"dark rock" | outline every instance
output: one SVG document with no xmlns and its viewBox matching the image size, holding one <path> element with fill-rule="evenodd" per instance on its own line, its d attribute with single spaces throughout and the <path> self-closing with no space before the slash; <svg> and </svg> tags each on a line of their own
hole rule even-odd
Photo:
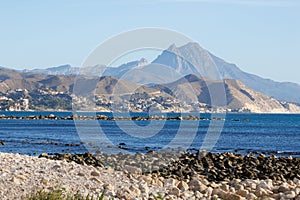
<svg viewBox="0 0 300 200">
<path fill-rule="evenodd" d="M 187 153 L 179 158 L 179 160 L 174 162 L 167 167 L 159 171 L 163 172 L 161 176 L 170 177 L 176 177 L 180 179 L 184 179 L 196 174 L 203 175 L 210 181 L 219 181 L 230 180 L 236 178 L 245 180 L 246 179 L 269 179 L 285 181 L 288 180 L 292 180 L 300 174 L 299 164 L 300 166 L 300 158 L 282 157 L 278 158 L 274 156 L 267 157 L 263 154 L 257 154 L 257 156 L 251 154 L 244 156 L 243 155 L 230 153 L 214 154 L 209 153 L 205 154 L 198 152 L 196 154 Z"/>
</svg>

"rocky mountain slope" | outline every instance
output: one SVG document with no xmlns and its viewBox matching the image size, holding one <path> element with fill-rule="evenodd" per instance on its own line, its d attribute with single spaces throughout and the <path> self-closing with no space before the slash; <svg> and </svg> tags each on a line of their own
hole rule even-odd
<svg viewBox="0 0 300 200">
<path fill-rule="evenodd" d="M 256 75 L 245 72 L 239 69 L 235 64 L 229 63 L 209 52 L 196 43 L 189 43 L 184 46 L 178 47 L 173 44 L 167 49 L 162 52 L 153 62 L 149 63 L 144 59 L 127 63 L 115 68 L 100 65 L 88 67 L 81 69 L 77 67 L 71 67 L 70 65 L 66 65 L 45 69 L 26 70 L 25 72 L 32 72 L 41 74 L 58 75 L 74 75 L 79 73 L 87 75 L 110 76 L 142 84 L 166 83 L 171 82 L 190 74 L 193 74 L 197 76 L 208 77 L 215 80 L 232 79 L 238 80 L 242 82 L 252 89 L 281 101 L 300 103 L 300 85 L 295 83 L 285 82 L 278 82 L 260 77 Z"/>
<path fill-rule="evenodd" d="M 55 109 L 71 109 L 72 99 L 73 96 L 73 103 L 79 102 L 76 106 L 80 106 L 91 103 L 88 101 L 95 101 L 99 108 L 109 110 L 113 103 L 126 109 L 133 109 L 136 111 L 147 111 L 153 108 L 166 111 L 177 111 L 182 108 L 185 111 L 198 111 L 202 108 L 207 108 L 206 112 L 213 107 L 217 107 L 223 111 L 250 112 L 273 112 L 280 113 L 287 112 L 300 113 L 300 108 L 294 104 L 284 102 L 280 102 L 261 93 L 251 89 L 240 81 L 231 79 L 219 80 L 214 80 L 210 78 L 205 78 L 194 75 L 188 75 L 172 82 L 166 83 L 146 85 L 140 84 L 109 76 L 105 76 L 100 78 L 87 76 L 74 76 L 76 75 L 63 76 L 40 74 L 29 72 L 25 73 L 0 67 L 0 105 L 5 101 L 11 106 L 22 104 L 24 99 L 28 99 L 31 109 L 40 109 L 44 108 Z"/>
<path fill-rule="evenodd" d="M 210 105 L 213 101 L 216 106 L 225 107 L 233 111 L 247 111 L 257 113 L 265 112 L 278 113 L 291 112 L 296 113 L 300 112 L 300 108 L 293 104 L 280 102 L 261 93 L 253 90 L 248 87 L 240 81 L 231 79 L 219 80 L 214 80 L 207 78 L 201 78 L 194 75 L 188 75 L 183 78 L 171 83 L 164 85 L 164 91 L 168 93 L 172 92 L 173 96 L 179 96 L 182 94 L 186 96 L 191 96 L 196 96 L 198 101 Z M 225 101 L 221 101 L 222 97 L 217 95 L 223 94 L 224 91 L 225 97 Z M 188 95 L 186 91 L 194 94 L 192 95 Z M 214 97 L 218 99 L 210 99 Z M 218 93 L 216 94 L 209 94 L 211 93 Z"/>
<path fill-rule="evenodd" d="M 202 48 L 199 44 L 195 43 L 189 43 L 185 45 L 180 47 L 172 45 L 154 60 L 153 63 L 158 63 L 164 65 L 170 66 L 177 71 L 182 75 L 194 74 L 200 76 L 204 76 L 209 77 L 216 80 L 221 79 L 232 79 L 239 80 L 244 83 L 250 88 L 258 91 L 267 95 L 275 98 L 278 100 L 282 100 L 294 102 L 300 102 L 300 85 L 295 83 L 283 82 L 278 82 L 267 79 L 262 78 L 256 75 L 250 74 L 245 72 L 241 70 L 234 64 L 229 63 L 218 57 L 214 55 L 208 51 Z"/>
</svg>

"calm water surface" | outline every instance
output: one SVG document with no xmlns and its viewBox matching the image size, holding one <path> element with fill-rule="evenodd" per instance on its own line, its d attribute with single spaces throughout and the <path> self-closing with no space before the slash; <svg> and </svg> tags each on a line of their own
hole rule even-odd
<svg viewBox="0 0 300 200">
<path fill-rule="evenodd" d="M 118 146 L 123 143 L 121 146 L 127 149 L 131 152 L 145 152 L 148 150 L 158 150 L 165 147 L 177 136 L 179 131 L 185 134 L 175 143 L 179 146 L 188 145 L 190 149 L 199 149 L 202 145 L 209 126 L 212 126 L 211 121 L 133 121 L 76 121 L 76 125 L 83 128 L 87 132 L 84 136 L 77 131 L 74 121 L 70 120 L 12 120 L 0 119 L 0 141 L 4 141 L 4 145 L 0 146 L 0 152 L 9 152 L 33 155 L 38 155 L 43 152 L 52 153 L 81 153 L 91 150 L 86 148 L 87 143 L 93 144 L 94 141 L 100 140 L 97 130 L 100 127 L 105 136 L 113 145 Z M 300 156 L 300 115 L 278 114 L 226 114 L 225 121 L 215 122 L 214 126 L 222 125 L 224 123 L 221 134 L 212 150 L 214 152 L 234 151 L 238 150 L 241 154 L 250 151 L 269 152 L 278 154 Z M 68 112 L 0 112 L 0 114 L 19 116 L 43 115 L 46 116 L 52 113 L 58 116 L 68 116 L 72 114 Z M 201 117 L 211 118 L 210 114 L 200 114 Z M 110 113 L 100 113 L 98 114 L 113 115 Z M 88 115 L 92 113 L 81 113 L 81 115 Z M 158 130 L 154 130 L 154 127 L 158 127 Z M 136 113 L 132 115 L 141 115 Z"/>
</svg>

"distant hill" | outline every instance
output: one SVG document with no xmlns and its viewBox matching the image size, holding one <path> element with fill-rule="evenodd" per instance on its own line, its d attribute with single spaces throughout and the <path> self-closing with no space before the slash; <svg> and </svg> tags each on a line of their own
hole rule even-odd
<svg viewBox="0 0 300 200">
<path fill-rule="evenodd" d="M 294 104 L 280 102 L 261 93 L 251 89 L 241 82 L 237 80 L 228 79 L 222 80 L 215 80 L 194 75 L 188 75 L 169 83 L 146 85 L 136 83 L 109 76 L 105 76 L 100 78 L 96 77 L 83 75 L 79 76 L 71 75 L 67 76 L 57 75 L 40 74 L 29 72 L 25 73 L 0 67 L 0 109 L 16 109 L 24 106 L 28 109 L 56 109 L 70 110 L 72 107 L 72 102 L 78 108 L 84 107 L 88 110 L 94 109 L 108 111 L 112 109 L 118 109 L 118 111 L 124 111 L 128 109 L 135 111 L 147 111 L 150 109 L 157 109 L 167 111 L 182 111 L 186 112 L 199 110 L 201 108 L 209 109 L 213 106 L 220 108 L 224 111 L 247 112 L 263 112 L 280 113 L 287 112 L 300 113 L 300 108 Z M 23 105 L 24 103 L 29 102 L 29 105 Z M 95 104 L 91 103 L 96 100 Z M 93 105 L 97 105 L 96 109 Z"/>
<path fill-rule="evenodd" d="M 25 72 L 32 72 L 41 74 L 58 75 L 75 75 L 77 74 L 93 76 L 109 76 L 141 84 L 153 85 L 158 84 L 163 84 L 177 80 L 187 75 L 191 74 L 202 77 L 208 77 L 214 80 L 219 80 L 232 79 L 240 81 L 250 88 L 281 101 L 300 103 L 300 85 L 296 83 L 284 82 L 278 82 L 260 77 L 256 75 L 245 72 L 239 69 L 235 64 L 229 63 L 209 52 L 196 43 L 188 43 L 188 44 L 178 47 L 174 44 L 164 51 L 153 61 L 149 63 L 144 59 L 130 62 L 114 68 L 100 65 L 82 68 L 72 67 L 70 65 L 66 65 L 42 70 L 43 69 L 28 70 Z"/>
<path fill-rule="evenodd" d="M 20 89 L 25 89 L 29 91 L 31 91 L 41 89 L 45 89 L 45 88 L 54 90 L 60 92 L 72 92 L 72 86 L 74 83 L 74 75 L 68 76 L 58 75 L 60 76 L 44 74 L 39 74 L 31 72 L 27 72 L 25 73 L 15 70 L 8 69 L 4 68 L 0 68 L 0 92 L 3 93 L 8 93 L 15 90 Z"/>
<path fill-rule="evenodd" d="M 70 65 L 66 64 L 68 65 L 63 65 L 55 67 L 52 67 L 44 69 L 40 69 L 26 70 L 21 71 L 25 73 L 27 72 L 31 72 L 39 74 L 57 75 L 74 75 L 78 73 L 79 69 L 78 67 L 71 67 L 71 65 Z"/>
<path fill-rule="evenodd" d="M 255 91 L 251 89 L 241 82 L 237 80 L 230 79 L 220 80 L 214 80 L 205 78 L 198 77 L 194 75 L 188 75 L 174 82 L 167 84 L 163 86 L 159 86 L 159 89 L 176 97 L 181 95 L 188 96 L 196 96 L 198 101 L 205 104 L 209 105 L 213 102 L 210 97 L 212 95 L 208 92 L 216 92 L 221 93 L 224 87 L 226 97 L 225 101 L 218 101 L 218 99 L 214 99 L 215 106 L 225 107 L 234 111 L 242 110 L 247 111 L 258 113 L 265 112 L 272 112 L 276 113 L 287 112 L 300 112 L 300 108 L 292 104 L 283 104 L 274 99 L 267 96 L 259 92 Z M 187 94 L 187 92 L 193 92 L 193 94 Z M 212 91 L 208 91 L 209 87 Z M 216 95 L 213 97 L 217 97 L 217 93 Z M 224 102 L 226 103 L 224 106 Z"/>
<path fill-rule="evenodd" d="M 273 97 L 279 100 L 283 100 L 293 102 L 300 102 L 300 85 L 295 83 L 283 82 L 279 82 L 273 81 L 269 79 L 265 79 L 253 74 L 247 73 L 241 70 L 234 64 L 229 63 L 218 57 L 214 55 L 208 51 L 202 48 L 199 44 L 195 43 L 189 43 L 185 45 L 180 47 L 172 45 L 154 60 L 153 63 L 157 63 L 171 67 L 177 71 L 183 76 L 190 74 L 194 74 L 198 76 L 202 76 L 209 77 L 216 80 L 221 79 L 232 79 L 239 80 L 245 84 L 252 89 Z"/>
</svg>

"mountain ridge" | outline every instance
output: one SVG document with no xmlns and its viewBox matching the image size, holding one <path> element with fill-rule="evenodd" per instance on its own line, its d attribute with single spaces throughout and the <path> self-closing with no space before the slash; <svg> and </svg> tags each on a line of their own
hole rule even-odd
<svg viewBox="0 0 300 200">
<path fill-rule="evenodd" d="M 268 79 L 249 73 L 243 71 L 236 65 L 232 63 L 229 63 L 201 47 L 198 43 L 192 42 L 179 47 L 174 44 L 170 45 L 168 49 L 164 50 L 159 56 L 150 63 L 148 65 L 144 63 L 143 68 L 136 68 L 142 60 L 133 61 L 114 68 L 101 65 L 82 69 L 74 67 L 68 66 L 68 68 L 59 72 L 58 68 L 49 68 L 43 71 L 33 70 L 33 72 L 60 75 L 65 75 L 69 73 L 68 75 L 80 74 L 91 75 L 101 75 L 110 76 L 142 84 L 155 84 L 154 81 L 160 84 L 161 83 L 171 82 L 176 80 L 189 74 L 194 74 L 198 76 L 207 77 L 211 78 L 215 80 L 232 79 L 239 80 L 252 89 L 260 92 L 281 101 L 300 103 L 300 86 L 298 83 L 286 82 L 279 82 Z"/>
<path fill-rule="evenodd" d="M 70 110 L 73 103 L 76 108 L 83 108 L 88 110 L 92 109 L 110 111 L 134 111 L 145 112 L 151 109 L 161 110 L 167 112 L 181 111 L 190 112 L 194 111 L 201 112 L 228 112 L 283 113 L 291 112 L 294 113 L 300 113 L 300 107 L 296 105 L 287 103 L 283 103 L 251 89 L 241 82 L 237 80 L 228 79 L 222 80 L 216 80 L 201 77 L 191 74 L 181 78 L 173 82 L 149 86 L 135 83 L 109 76 L 104 76 L 100 78 L 70 75 L 69 76 L 57 75 L 36 74 L 31 72 L 24 73 L 13 70 L 0 68 L 0 106 L 1 110 L 5 102 L 9 104 L 19 106 L 29 102 L 26 109 L 42 109 L 49 105 L 50 109 L 65 109 Z M 219 95 L 223 95 L 224 101 L 219 100 L 215 94 Z M 97 107 L 89 107 L 89 105 L 94 105 Z M 222 94 L 223 89 L 225 93 Z"/>
</svg>

